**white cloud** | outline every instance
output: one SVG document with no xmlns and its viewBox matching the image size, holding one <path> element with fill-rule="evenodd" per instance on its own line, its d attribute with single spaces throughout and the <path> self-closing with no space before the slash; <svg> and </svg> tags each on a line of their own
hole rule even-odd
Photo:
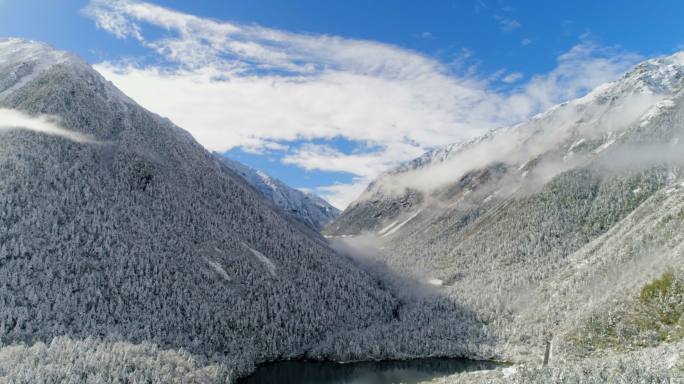
<svg viewBox="0 0 684 384">
<path fill-rule="evenodd" d="M 425 31 L 423 32 L 412 35 L 414 36 L 412 37 L 426 39 L 430 39 L 434 37 L 432 33 Z"/>
<path fill-rule="evenodd" d="M 348 204 L 362 194 L 368 185 L 374 179 L 370 178 L 357 178 L 352 183 L 346 184 L 335 184 L 316 188 L 315 193 L 325 198 L 332 205 L 339 209 L 343 209 L 348 206 Z"/>
<path fill-rule="evenodd" d="M 341 170 L 357 175 L 361 183 L 371 179 L 387 168 L 412 158 L 429 148 L 474 137 L 494 127 L 516 123 L 554 104 L 579 95 L 596 85 L 615 78 L 637 59 L 636 55 L 584 41 L 558 59 L 558 67 L 548 74 L 534 76 L 510 94 L 491 90 L 489 76 L 473 74 L 454 75 L 453 68 L 420 53 L 383 43 L 324 35 L 298 33 L 200 18 L 149 3 L 132 0 L 93 0 L 84 11 L 103 29 L 120 38 L 133 38 L 166 60 L 166 64 L 144 65 L 129 61 L 99 63 L 94 67 L 130 96 L 147 108 L 169 118 L 192 133 L 199 142 L 211 150 L 222 151 L 237 147 L 254 151 L 279 150 L 284 141 L 302 140 L 306 141 L 339 138 L 366 144 L 354 153 L 343 153 L 323 147 L 307 146 L 288 152 L 283 161 L 308 169 Z M 351 201 L 358 187 L 336 185 L 316 191 L 329 197 L 334 193 L 338 201 Z M 150 27 L 165 30 L 161 38 L 147 32 Z"/>
<path fill-rule="evenodd" d="M 523 46 L 527 46 L 531 44 L 532 44 L 533 41 L 529 38 L 523 38 L 521 41 L 521 45 Z"/>
<path fill-rule="evenodd" d="M 513 83 L 518 81 L 522 79 L 524 76 L 522 73 L 518 72 L 512 72 L 505 76 L 502 80 L 503 82 L 508 83 Z"/>
<path fill-rule="evenodd" d="M 505 32 L 510 32 L 521 27 L 521 23 L 517 20 L 496 15 L 495 18 L 499 23 L 501 29 Z"/>
<path fill-rule="evenodd" d="M 618 78 L 635 63 L 643 59 L 639 54 L 624 52 L 616 48 L 602 47 L 590 42 L 585 42 L 575 46 L 569 51 L 559 56 L 557 67 L 548 74 L 534 76 L 526 86 L 524 94 L 535 101 L 545 109 L 561 101 L 572 99 L 585 94 L 597 86 Z"/>
<path fill-rule="evenodd" d="M 83 143 L 94 143 L 94 140 L 89 136 L 62 128 L 54 117 L 48 116 L 31 116 L 17 110 L 0 108 L 0 132 L 10 130 L 27 130 L 53 136 L 61 137 L 74 142 Z"/>
<path fill-rule="evenodd" d="M 311 144 L 305 144 L 282 159 L 285 164 L 296 165 L 307 170 L 318 170 L 336 172 L 345 172 L 360 175 L 377 175 L 385 170 L 389 167 L 398 163 L 406 159 L 411 159 L 419 156 L 424 152 L 411 145 L 396 145 L 386 149 L 369 152 L 359 152 L 348 154 L 343 153 L 336 149 L 327 145 Z M 363 174 L 358 171 L 361 169 L 365 170 Z"/>
</svg>

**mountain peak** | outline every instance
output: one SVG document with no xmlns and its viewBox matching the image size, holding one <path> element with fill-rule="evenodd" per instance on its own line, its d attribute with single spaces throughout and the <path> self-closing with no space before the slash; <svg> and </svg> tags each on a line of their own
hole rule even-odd
<svg viewBox="0 0 684 384">
<path fill-rule="evenodd" d="M 5 108 L 14 109 L 36 116 L 44 115 L 58 117 L 64 128 L 87 134 L 100 141 L 109 141 L 117 138 L 123 129 L 136 129 L 142 132 L 150 129 L 149 125 L 132 125 L 128 110 L 134 111 L 137 104 L 78 56 L 59 50 L 48 44 L 34 41 L 14 38 L 2 38 L 0 42 L 0 102 Z M 88 108 L 74 108 L 77 106 L 88 106 Z M 186 137 L 190 135 L 183 131 L 182 135 Z"/>
<path fill-rule="evenodd" d="M 46 43 L 17 38 L 0 38 L 0 65 L 5 66 L 9 65 L 30 64 L 41 69 L 46 69 L 54 65 L 68 62 L 85 64 L 81 59 L 76 56 L 60 50 Z"/>
<path fill-rule="evenodd" d="M 0 38 L 0 80 L 0 98 L 4 98 L 14 89 L 19 88 L 43 72 L 55 65 L 69 61 L 80 61 L 76 57 L 55 49 L 55 48 L 47 44 L 33 41 L 14 38 Z"/>
<path fill-rule="evenodd" d="M 681 88 L 684 77 L 684 52 L 680 51 L 668 56 L 659 57 L 647 60 L 639 64 L 626 74 L 618 83 L 624 83 L 624 85 L 633 87 L 634 90 L 639 91 L 651 92 L 657 94 L 669 93 Z"/>
</svg>

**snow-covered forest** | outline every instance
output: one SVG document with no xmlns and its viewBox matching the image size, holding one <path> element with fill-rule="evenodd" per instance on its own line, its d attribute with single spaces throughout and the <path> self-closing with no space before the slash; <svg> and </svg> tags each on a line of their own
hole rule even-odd
<svg viewBox="0 0 684 384">
<path fill-rule="evenodd" d="M 0 130 L 0 304 L 0 340 L 4 345 L 50 343 L 53 338 L 66 335 L 78 346 L 81 339 L 94 338 L 103 342 L 150 343 L 163 350 L 183 350 L 217 364 L 230 372 L 248 373 L 256 362 L 303 355 L 331 330 L 357 329 L 391 319 L 397 301 L 376 279 L 332 251 L 321 236 L 296 226 L 185 132 L 133 103 L 81 60 L 38 43 L 4 39 L 0 44 L 0 107 L 20 111 L 30 117 L 48 116 L 63 128 L 93 138 L 85 143 L 16 127 Z"/>
</svg>

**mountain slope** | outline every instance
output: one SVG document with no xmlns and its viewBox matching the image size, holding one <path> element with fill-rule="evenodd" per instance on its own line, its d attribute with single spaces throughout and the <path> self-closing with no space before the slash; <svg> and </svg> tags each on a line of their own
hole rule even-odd
<svg viewBox="0 0 684 384">
<path fill-rule="evenodd" d="M 273 178 L 262 171 L 258 171 L 224 156 L 216 155 L 225 165 L 241 176 L 258 191 L 285 213 L 307 225 L 317 231 L 321 231 L 324 227 L 335 219 L 339 215 L 340 211 L 321 198 L 313 194 L 300 191 L 290 187 L 284 183 L 277 179 Z"/>
<path fill-rule="evenodd" d="M 580 296 L 584 286 L 565 272 L 573 265 L 584 263 L 590 256 L 583 249 L 612 231 L 617 231 L 633 213 L 645 208 L 652 197 L 661 195 L 680 182 L 684 160 L 681 139 L 684 135 L 684 52 L 672 56 L 650 60 L 639 65 L 616 82 L 601 86 L 586 96 L 555 107 L 522 124 L 493 131 L 481 138 L 439 149 L 381 176 L 326 230 L 328 236 L 350 240 L 350 236 L 373 240 L 378 248 L 378 256 L 395 273 L 434 283 L 443 294 L 478 314 L 484 321 L 497 342 L 497 355 L 519 361 L 541 359 L 548 334 L 570 332 L 558 317 L 573 317 L 599 308 L 599 298 Z M 621 265 L 619 251 L 604 248 L 598 257 L 607 260 L 613 270 L 627 272 L 626 266 Z M 554 281 L 566 282 L 567 298 L 547 297 L 556 291 L 543 289 Z M 609 279 L 606 291 L 619 296 L 623 285 Z M 569 301 L 577 293 L 590 307 L 572 307 Z M 654 278 L 652 271 L 642 270 L 638 282 Z M 650 220 L 660 221 L 668 215 L 668 211 L 658 211 Z M 593 280 L 604 276 L 600 269 L 588 269 Z M 661 236 L 659 227 L 650 227 L 650 236 Z M 625 234 L 616 241 L 631 242 L 631 235 Z"/>
<path fill-rule="evenodd" d="M 328 331 L 362 328 L 391 319 L 396 300 L 368 274 L 333 252 L 319 235 L 300 230 L 262 199 L 248 184 L 200 146 L 188 133 L 137 105 L 79 59 L 42 44 L 14 39 L 0 39 L 0 232 L 0 340 L 4 344 L 49 341 L 58 336 L 107 338 L 133 343 L 149 342 L 163 348 L 180 349 L 211 359 L 241 373 L 248 371 L 254 362 L 299 356 L 321 340 Z M 7 123 L 8 111 L 23 113 L 26 124 Z M 49 124 L 58 125 L 60 129 L 43 129 Z"/>
<path fill-rule="evenodd" d="M 490 371 L 476 377 L 460 375 L 440 379 L 439 383 L 542 383 L 611 382 L 669 382 L 679 377 L 684 359 L 684 344 L 681 329 L 682 318 L 674 322 L 662 318 L 663 310 L 669 315 L 682 315 L 681 291 L 684 279 L 684 235 L 681 230 L 684 223 L 684 181 L 680 178 L 670 186 L 661 189 L 603 235 L 592 241 L 570 256 L 568 264 L 547 280 L 524 296 L 514 297 L 520 309 L 515 320 L 505 325 L 520 335 L 543 334 L 550 344 L 552 357 L 549 366 L 542 367 L 538 364 L 512 368 L 508 372 Z M 656 303 L 643 302 L 644 292 L 656 282 L 662 282 L 660 276 L 673 276 L 675 282 L 666 288 L 680 287 L 672 296 L 656 295 Z"/>
</svg>

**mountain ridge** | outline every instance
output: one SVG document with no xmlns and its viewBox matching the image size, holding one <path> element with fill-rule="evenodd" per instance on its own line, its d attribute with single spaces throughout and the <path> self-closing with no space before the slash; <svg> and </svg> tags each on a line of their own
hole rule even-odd
<svg viewBox="0 0 684 384">
<path fill-rule="evenodd" d="M 220 154 L 215 155 L 227 166 L 239 174 L 268 199 L 287 214 L 293 217 L 317 231 L 320 231 L 331 222 L 339 215 L 340 211 L 323 199 L 312 193 L 306 193 L 291 187 L 279 180 L 262 171 L 258 170 L 252 168 Z"/>
<path fill-rule="evenodd" d="M 618 80 L 598 86 L 583 97 L 556 105 L 534 116 L 528 121 L 510 126 L 493 129 L 481 136 L 462 142 L 449 144 L 429 151 L 417 158 L 400 165 L 380 175 L 376 180 L 372 181 L 359 198 L 352 202 L 342 215 L 369 199 L 395 194 L 405 200 L 408 196 L 402 194 L 415 192 L 418 182 L 410 188 L 402 188 L 398 190 L 383 190 L 382 185 L 384 179 L 389 179 L 388 185 L 393 183 L 392 178 L 400 177 L 404 174 L 417 175 L 416 171 L 429 168 L 451 161 L 456 162 L 455 157 L 506 135 L 513 141 L 524 142 L 535 135 L 535 126 L 556 119 L 566 126 L 557 132 L 567 135 L 572 130 L 576 131 L 581 127 L 583 120 L 600 119 L 606 117 L 601 115 L 601 111 L 585 114 L 586 107 L 600 102 L 610 108 L 615 98 L 632 99 L 632 105 L 623 106 L 623 110 L 636 105 L 638 112 L 628 112 L 629 118 L 634 119 L 642 115 L 645 119 L 671 107 L 671 102 L 666 95 L 673 94 L 681 86 L 684 75 L 684 52 L 678 52 L 673 55 L 651 59 L 637 65 Z M 591 138 L 601 142 L 592 149 L 599 152 L 611 145 L 615 138 L 608 128 L 602 127 L 604 137 Z M 567 154 L 572 157 L 572 150 L 581 145 L 587 145 L 588 138 L 567 138 Z M 461 173 L 464 174 L 471 169 L 488 166 L 484 163 L 472 165 Z M 646 98 L 645 103 L 650 107 L 645 109 L 639 100 L 642 96 Z M 563 113 L 579 120 L 567 122 L 568 118 Z M 495 161 L 510 162 L 505 157 Z M 511 149 L 505 148 L 505 154 L 511 153 Z M 524 168 L 525 164 L 518 163 L 517 166 Z M 519 162 L 531 161 L 528 157 Z M 562 140 L 553 139 L 559 144 Z M 529 132 L 519 132 L 525 130 Z"/>
</svg>

